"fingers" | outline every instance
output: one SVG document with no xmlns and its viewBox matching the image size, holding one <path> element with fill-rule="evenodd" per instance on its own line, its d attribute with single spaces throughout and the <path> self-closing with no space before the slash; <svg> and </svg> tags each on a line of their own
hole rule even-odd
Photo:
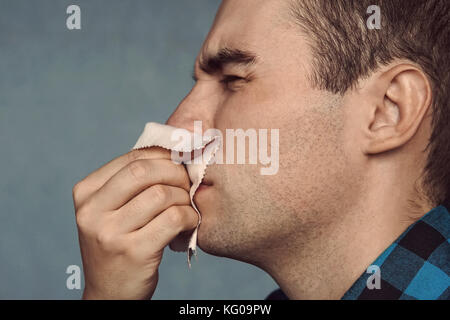
<svg viewBox="0 0 450 320">
<path fill-rule="evenodd" d="M 112 160 L 87 176 L 81 181 L 75 185 L 73 192 L 75 204 L 82 204 L 91 194 L 97 190 L 115 174 L 125 166 L 134 161 L 141 159 L 171 159 L 171 151 L 158 147 L 152 147 L 138 150 L 133 150 Z"/>
<path fill-rule="evenodd" d="M 172 206 L 186 205 L 190 205 L 190 200 L 189 193 L 185 190 L 181 188 L 159 184 L 157 184 L 150 187 L 142 192 L 119 209 L 114 214 L 118 225 L 122 232 L 132 232 L 144 226 L 160 213 Z"/>
<path fill-rule="evenodd" d="M 120 170 L 99 189 L 92 195 L 91 207 L 101 211 L 116 210 L 122 206 L 135 196 L 145 189 L 156 184 L 164 184 L 179 187 L 189 191 L 190 183 L 188 173 L 183 165 L 173 163 L 171 160 L 160 159 L 156 160 L 140 159 L 129 164 Z"/>
<path fill-rule="evenodd" d="M 139 247 L 135 250 L 139 250 L 144 256 L 146 251 L 150 250 L 155 250 L 156 247 L 160 250 L 165 248 L 180 232 L 192 230 L 197 227 L 198 219 L 198 215 L 194 209 L 190 206 L 172 206 L 158 215 L 150 222 L 142 228 L 130 234 L 134 238 L 134 242 Z"/>
</svg>

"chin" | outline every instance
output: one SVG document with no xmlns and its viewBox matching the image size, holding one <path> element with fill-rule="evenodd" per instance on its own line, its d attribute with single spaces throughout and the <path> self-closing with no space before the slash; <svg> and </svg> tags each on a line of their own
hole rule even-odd
<svg viewBox="0 0 450 320">
<path fill-rule="evenodd" d="M 198 247 L 202 249 L 206 253 L 218 256 L 222 256 L 223 244 L 217 239 L 217 235 L 212 234 L 211 230 L 208 230 L 208 225 L 206 224 L 204 219 L 200 225 L 199 230 L 198 228 L 197 243 Z"/>
<path fill-rule="evenodd" d="M 223 223 L 221 223 L 219 228 L 216 228 L 210 224 L 203 224 L 203 221 L 198 230 L 198 246 L 202 251 L 215 256 L 228 258 L 254 264 L 250 256 L 251 251 L 246 248 L 245 242 L 237 236 L 239 230 L 234 230 L 230 232 L 225 228 Z"/>
<path fill-rule="evenodd" d="M 216 227 L 220 224 L 211 225 L 211 219 L 204 219 L 200 225 L 198 232 L 198 237 L 197 242 L 199 247 L 205 252 L 212 255 L 223 257 L 231 257 L 236 247 L 231 248 L 230 243 L 226 229 L 223 228 L 223 225 Z"/>
</svg>

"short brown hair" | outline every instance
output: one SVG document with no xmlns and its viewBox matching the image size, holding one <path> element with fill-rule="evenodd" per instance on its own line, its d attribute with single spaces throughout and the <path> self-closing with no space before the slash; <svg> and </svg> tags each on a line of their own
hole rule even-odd
<svg viewBox="0 0 450 320">
<path fill-rule="evenodd" d="M 450 207 L 450 100 L 449 94 L 450 78 L 450 0 L 292 0 L 291 10 L 296 22 L 309 37 L 314 55 L 313 62 L 314 72 L 311 76 L 311 81 L 319 88 L 333 92 L 343 94 L 361 79 L 368 76 L 380 66 L 385 65 L 396 59 L 407 59 L 420 66 L 429 79 L 432 87 L 432 133 L 427 148 L 429 152 L 427 163 L 424 169 L 424 187 L 428 198 L 435 206 L 440 204 Z M 366 25 L 366 21 L 369 17 L 367 10 L 370 5 L 379 5 L 381 14 L 381 29 L 369 29 Z"/>
</svg>

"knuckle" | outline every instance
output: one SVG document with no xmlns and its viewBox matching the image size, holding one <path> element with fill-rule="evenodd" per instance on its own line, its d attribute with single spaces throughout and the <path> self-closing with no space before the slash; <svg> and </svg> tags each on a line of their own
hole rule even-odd
<svg viewBox="0 0 450 320">
<path fill-rule="evenodd" d="M 77 226 L 81 229 L 86 229 L 89 225 L 89 220 L 90 216 L 88 212 L 88 209 L 84 206 L 81 207 L 81 208 L 76 211 L 76 220 Z"/>
<path fill-rule="evenodd" d="M 84 180 L 81 180 L 74 185 L 72 189 L 72 195 L 74 200 L 76 201 L 78 198 L 80 194 L 84 188 Z"/>
<path fill-rule="evenodd" d="M 177 166 L 179 167 L 179 168 L 186 179 L 189 180 L 189 176 L 186 168 L 184 165 L 181 164 Z"/>
<path fill-rule="evenodd" d="M 168 218 L 170 222 L 170 224 L 176 227 L 181 228 L 184 226 L 185 220 L 185 214 L 180 206 L 172 206 L 168 211 Z"/>
<path fill-rule="evenodd" d="M 118 212 L 122 215 L 128 219 L 133 219 L 133 216 L 135 216 L 135 214 L 143 212 L 145 207 L 143 201 L 142 201 L 138 198 L 130 201 L 127 205 L 123 207 L 118 209 Z"/>
<path fill-rule="evenodd" d="M 189 192 L 185 190 L 180 188 L 181 189 L 177 189 L 177 192 L 179 192 L 180 201 L 182 198 L 182 203 L 185 205 L 189 205 L 191 204 Z"/>
<path fill-rule="evenodd" d="M 73 186 L 72 191 L 73 202 L 76 209 L 85 202 L 85 200 L 89 198 L 95 191 L 95 186 L 96 185 L 92 184 L 92 181 L 88 182 L 88 178 L 84 178 L 84 179 L 78 182 Z"/>
<path fill-rule="evenodd" d="M 167 202 L 170 196 L 170 189 L 167 187 L 163 185 L 155 185 L 151 187 L 153 195 L 153 198 L 156 202 L 163 203 Z"/>
<path fill-rule="evenodd" d="M 128 162 L 132 162 L 138 159 L 142 158 L 143 155 L 145 151 L 145 149 L 136 149 L 127 153 Z"/>
<path fill-rule="evenodd" d="M 146 161 L 142 160 L 136 160 L 132 162 L 127 166 L 132 177 L 137 180 L 141 180 L 145 178 L 148 174 L 149 173 L 149 169 Z"/>
<path fill-rule="evenodd" d="M 108 229 L 109 228 L 102 229 L 104 230 L 99 231 L 97 235 L 96 236 L 96 240 L 98 244 L 99 245 L 103 248 L 108 251 L 113 251 L 111 250 L 117 249 L 115 233 Z"/>
<path fill-rule="evenodd" d="M 184 177 L 183 178 L 184 184 L 184 188 L 187 190 L 189 190 L 190 186 L 190 179 L 188 173 L 186 169 L 183 165 L 177 165 L 177 169 L 179 172 L 180 176 Z"/>
</svg>

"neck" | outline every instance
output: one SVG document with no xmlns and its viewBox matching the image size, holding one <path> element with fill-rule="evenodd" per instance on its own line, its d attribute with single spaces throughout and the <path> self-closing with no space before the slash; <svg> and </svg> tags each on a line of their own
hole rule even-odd
<svg viewBox="0 0 450 320">
<path fill-rule="evenodd" d="M 371 197 L 367 197 L 349 209 L 340 209 L 333 213 L 338 219 L 314 232 L 315 236 L 302 236 L 292 240 L 288 247 L 271 254 L 271 259 L 265 262 L 261 267 L 271 275 L 286 295 L 291 299 L 340 299 L 358 278 L 366 271 L 368 266 L 414 222 L 432 208 L 421 207 L 424 212 L 412 219 L 409 201 L 410 194 L 398 192 L 393 183 L 388 186 L 383 186 L 376 190 L 370 190 Z"/>
</svg>

